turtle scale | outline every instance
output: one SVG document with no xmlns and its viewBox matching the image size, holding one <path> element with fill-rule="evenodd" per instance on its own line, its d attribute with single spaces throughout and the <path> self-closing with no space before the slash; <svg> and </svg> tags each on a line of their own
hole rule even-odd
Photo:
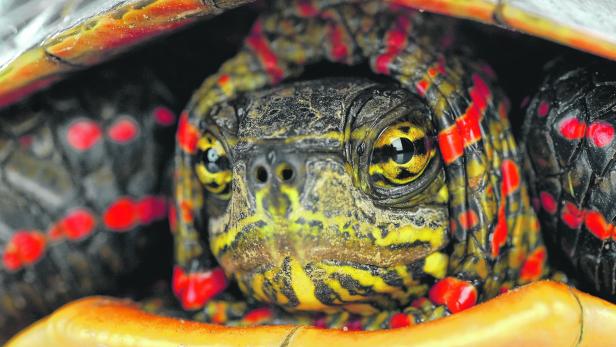
<svg viewBox="0 0 616 347">
<path fill-rule="evenodd" d="M 614 141 L 616 86 L 613 73 L 609 69 L 591 65 L 586 68 L 579 68 L 563 74 L 560 66 L 545 81 L 540 91 L 535 95 L 528 108 L 522 140 L 525 145 L 526 165 L 535 204 L 544 233 L 561 252 L 576 272 L 584 279 L 580 285 L 613 300 L 616 292 L 615 265 L 616 251 L 612 231 L 616 210 L 612 202 L 616 199 L 614 188 L 614 176 L 616 148 Z"/>
<path fill-rule="evenodd" d="M 159 272 L 154 268 L 144 269 L 153 260 L 151 252 L 165 242 L 165 235 L 157 231 L 167 214 L 166 180 L 176 117 L 173 95 L 147 71 L 128 73 L 103 71 L 86 80 L 91 84 L 89 89 L 76 91 L 76 86 L 84 81 L 71 81 L 63 87 L 27 103 L 17 104 L 4 111 L 0 120 L 0 141 L 3 155 L 0 161 L 0 238 L 2 242 L 0 264 L 0 284 L 2 288 L 0 310 L 0 336 L 4 339 L 33 320 L 55 309 L 69 300 L 89 294 L 117 291 L 121 286 L 130 291 Z M 142 86 L 127 83 L 131 78 L 146 83 Z"/>
</svg>

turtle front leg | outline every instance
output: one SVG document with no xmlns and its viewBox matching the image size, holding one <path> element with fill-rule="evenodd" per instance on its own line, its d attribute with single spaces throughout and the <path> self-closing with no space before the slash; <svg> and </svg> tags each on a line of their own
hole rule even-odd
<svg viewBox="0 0 616 347">
<path fill-rule="evenodd" d="M 6 347 L 51 346 L 76 346 L 103 345 L 112 347 L 129 346 L 202 346 L 209 345 L 232 346 L 246 345 L 307 346 L 329 344 L 340 346 L 406 345 L 411 346 L 585 346 L 612 346 L 616 340 L 616 306 L 610 303 L 555 282 L 542 281 L 516 289 L 458 314 L 424 324 L 398 329 L 367 332 L 362 331 L 325 330 L 312 327 L 294 326 L 266 326 L 247 328 L 224 327 L 158 316 L 140 310 L 137 305 L 128 301 L 101 297 L 93 297 L 80 300 L 65 306 L 47 318 L 35 324 L 11 340 Z"/>
</svg>

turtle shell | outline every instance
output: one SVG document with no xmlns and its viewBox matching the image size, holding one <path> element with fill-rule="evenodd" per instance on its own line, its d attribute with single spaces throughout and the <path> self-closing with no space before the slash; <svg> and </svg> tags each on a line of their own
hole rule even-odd
<svg viewBox="0 0 616 347">
<path fill-rule="evenodd" d="M 452 16 L 470 19 L 522 32 L 549 40 L 613 60 L 616 60 L 616 23 L 613 19 L 616 15 L 616 8 L 612 2 L 608 0 L 585 1 L 565 0 L 474 0 L 470 1 L 462 0 L 397 0 L 393 2 L 403 5 Z"/>
<path fill-rule="evenodd" d="M 0 40 L 5 51 L 0 54 L 0 108 L 11 104 L 34 92 L 66 77 L 70 73 L 100 63 L 149 39 L 185 26 L 200 18 L 216 16 L 228 9 L 248 3 L 252 0 L 86 0 L 81 1 L 65 0 L 44 1 L 40 0 L 11 0 L 0 3 Z M 580 2 L 573 0 L 389 0 L 394 4 L 470 19 L 528 33 L 611 59 L 616 59 L 616 22 L 610 19 L 616 17 L 616 8 L 607 0 Z"/>
<path fill-rule="evenodd" d="M 186 0 L 87 0 L 83 1 L 63 0 L 46 1 L 38 0 L 17 0 L 0 3 L 0 15 L 3 19 L 0 29 L 0 35 L 3 47 L 10 47 L 4 53 L 0 53 L 0 107 L 10 104 L 65 77 L 68 73 L 102 62 L 135 45 L 164 33 L 169 32 L 194 22 L 197 18 L 218 15 L 226 9 L 248 2 L 247 0 L 216 1 Z"/>
</svg>

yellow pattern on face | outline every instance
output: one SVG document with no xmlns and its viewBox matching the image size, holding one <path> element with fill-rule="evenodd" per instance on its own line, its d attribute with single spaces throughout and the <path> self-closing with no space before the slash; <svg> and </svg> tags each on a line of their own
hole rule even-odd
<svg viewBox="0 0 616 347">
<path fill-rule="evenodd" d="M 354 186 L 341 161 L 333 156 L 323 155 L 322 159 L 314 159 L 306 168 L 307 181 L 300 192 L 297 186 L 282 183 L 279 187 L 263 185 L 252 191 L 244 170 L 234 172 L 235 188 L 229 204 L 231 214 L 222 220 L 210 219 L 210 248 L 222 265 L 241 285 L 246 294 L 260 301 L 274 303 L 293 311 L 300 310 L 333 312 L 342 308 L 355 313 L 370 314 L 377 309 L 392 308 L 409 302 L 417 293 L 413 292 L 416 286 L 410 264 L 420 262 L 417 270 L 423 269 L 423 260 L 448 244 L 446 205 L 433 205 L 429 203 L 416 209 L 400 211 L 377 207 Z M 436 275 L 446 269 L 446 259 L 433 257 L 427 269 Z"/>
<path fill-rule="evenodd" d="M 397 186 L 407 184 L 413 181 L 423 173 L 430 161 L 435 156 L 436 150 L 424 129 L 420 128 L 408 121 L 403 121 L 390 126 L 383 131 L 375 141 L 371 161 L 369 168 L 369 174 L 374 181 L 374 184 L 381 187 Z"/>
<path fill-rule="evenodd" d="M 209 132 L 205 132 L 199 140 L 197 145 L 200 153 L 200 161 L 196 164 L 195 169 L 197 175 L 206 190 L 222 199 L 228 199 L 230 192 L 230 185 L 232 178 L 232 173 L 226 151 L 222 143 L 214 135 Z"/>
<path fill-rule="evenodd" d="M 214 214 L 215 204 L 207 204 L 210 249 L 229 277 L 235 278 L 243 292 L 253 299 L 278 305 L 290 311 L 307 311 L 336 312 L 341 310 L 361 314 L 369 314 L 407 305 L 414 299 L 426 294 L 427 286 L 424 281 L 444 276 L 448 261 L 444 250 L 449 243 L 448 190 L 433 141 L 432 127 L 423 109 L 410 100 L 394 110 L 384 108 L 370 112 L 371 106 L 360 108 L 367 114 L 355 125 L 338 103 L 344 94 L 338 95 L 334 103 L 323 109 L 336 92 L 325 92 L 320 85 L 309 92 L 300 87 L 277 90 L 275 97 L 260 97 L 244 104 L 237 128 L 229 137 L 237 142 L 206 133 L 198 144 L 203 159 L 195 167 L 201 181 L 234 186 L 228 198 Z M 229 161 L 229 173 L 208 170 L 206 154 L 212 150 Z M 384 182 L 381 187 L 401 188 L 395 193 L 375 191 L 375 176 Z M 274 116 L 286 109 L 284 121 Z M 213 134 L 224 133 L 223 129 L 211 128 Z"/>
<path fill-rule="evenodd" d="M 424 272 L 431 275 L 435 278 L 440 279 L 445 277 L 448 265 L 449 258 L 446 254 L 439 252 L 435 252 L 430 255 L 425 259 Z"/>
</svg>

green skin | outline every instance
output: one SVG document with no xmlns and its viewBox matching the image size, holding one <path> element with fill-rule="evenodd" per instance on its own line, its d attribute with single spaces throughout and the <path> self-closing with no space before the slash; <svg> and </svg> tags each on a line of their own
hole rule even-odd
<svg viewBox="0 0 616 347">
<path fill-rule="evenodd" d="M 196 276 L 208 271 L 210 250 L 227 275 L 235 279 L 249 302 L 266 302 L 293 314 L 270 315 L 258 323 L 315 321 L 308 312 L 328 312 L 324 326 L 336 327 L 348 325 L 349 313 L 359 314 L 362 329 L 389 327 L 392 317 L 400 311 L 416 323 L 458 312 L 517 285 L 538 279 L 546 274 L 544 248 L 517 161 L 517 151 L 506 117 L 507 104 L 484 67 L 451 55 L 445 56 L 425 48 L 449 23 L 417 13 L 397 12 L 378 2 L 355 5 L 332 5 L 322 2 L 317 12 L 309 15 L 299 6 L 265 15 L 256 24 L 243 49 L 203 83 L 180 122 L 176 160 L 176 200 L 177 206 L 176 263 L 183 273 Z M 354 64 L 368 60 L 373 71 L 392 77 L 391 86 L 363 80 L 321 80 L 250 93 L 300 73 L 303 65 L 322 60 Z M 255 324 L 242 318 L 242 310 L 216 302 L 207 304 L 196 318 L 230 324 Z M 392 35 L 407 38 L 393 47 Z M 223 309 L 225 320 L 211 318 L 220 315 Z"/>
</svg>

